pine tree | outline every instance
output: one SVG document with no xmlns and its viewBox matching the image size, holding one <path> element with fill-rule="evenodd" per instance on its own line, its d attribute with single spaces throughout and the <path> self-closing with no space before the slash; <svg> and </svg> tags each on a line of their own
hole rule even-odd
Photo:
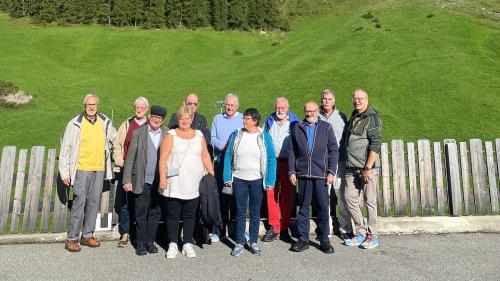
<svg viewBox="0 0 500 281">
<path fill-rule="evenodd" d="M 144 26 L 147 28 L 159 28 L 164 26 L 165 24 L 165 17 L 164 19 L 165 11 L 165 1 L 163 0 L 148 0 L 145 8 L 145 17 Z"/>
<path fill-rule="evenodd" d="M 209 26 L 209 2 L 206 0 L 190 0 L 188 1 L 183 1 L 183 21 L 186 27 L 193 29 L 200 27 Z"/>
<path fill-rule="evenodd" d="M 37 22 L 44 23 L 50 23 L 56 20 L 58 15 L 57 12 L 57 2 L 54 0 L 42 0 L 44 1 L 40 1 L 35 5 L 34 5 L 33 9 L 36 10 L 35 14 L 35 18 Z"/>
<path fill-rule="evenodd" d="M 141 24 L 144 18 L 144 10 L 143 1 L 141 0 L 130 0 L 131 18 L 131 24 L 132 22 L 134 26 L 137 26 Z"/>
<path fill-rule="evenodd" d="M 215 30 L 222 31 L 222 30 L 226 30 L 228 27 L 228 1 L 226 0 L 212 0 L 211 3 L 211 13 L 212 19 L 211 24 Z"/>
<path fill-rule="evenodd" d="M 24 16 L 25 16 L 23 9 L 23 0 L 6 0 L 5 7 L 6 5 L 6 10 L 9 14 L 10 17 L 16 18 L 20 18 Z"/>
<path fill-rule="evenodd" d="M 111 22 L 115 25 L 122 26 L 127 25 L 130 23 L 132 15 L 132 8 L 130 0 L 115 0 L 111 13 Z"/>
<path fill-rule="evenodd" d="M 102 24 L 106 24 L 110 25 L 111 23 L 111 11 L 113 4 L 114 1 L 110 0 L 100 0 L 97 9 L 96 19 L 98 23 Z"/>
<path fill-rule="evenodd" d="M 248 16 L 249 8 L 247 0 L 233 0 L 228 3 L 228 25 L 230 28 L 242 30 L 247 30 L 249 27 L 248 20 Z"/>
<path fill-rule="evenodd" d="M 97 0 L 82 0 L 81 2 L 82 6 L 81 11 L 81 23 L 85 24 L 89 24 L 93 23 L 96 18 L 99 5 L 99 1 Z"/>
<path fill-rule="evenodd" d="M 183 1 L 181 0 L 166 0 L 166 7 L 165 5 L 166 13 L 166 23 L 167 27 L 172 28 L 174 28 L 179 27 L 183 25 Z"/>
</svg>

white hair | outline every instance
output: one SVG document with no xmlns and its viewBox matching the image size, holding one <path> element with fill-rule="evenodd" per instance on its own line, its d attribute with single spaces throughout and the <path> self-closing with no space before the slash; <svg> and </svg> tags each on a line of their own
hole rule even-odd
<svg viewBox="0 0 500 281">
<path fill-rule="evenodd" d="M 225 101 L 229 99 L 234 100 L 236 100 L 237 105 L 239 105 L 239 99 L 237 95 L 233 93 L 228 93 L 225 98 Z"/>
<path fill-rule="evenodd" d="M 289 102 L 286 98 L 282 97 L 279 97 L 275 99 L 275 105 L 279 102 L 285 102 L 287 108 L 289 108 Z"/>
<path fill-rule="evenodd" d="M 354 90 L 352 94 L 353 97 L 356 92 L 360 92 L 364 94 L 364 96 L 368 101 L 368 95 L 366 91 L 360 88 L 358 88 Z"/>
<path fill-rule="evenodd" d="M 141 102 L 145 104 L 147 108 L 148 106 L 149 108 L 149 103 L 147 99 L 148 98 L 146 98 L 142 96 L 137 98 L 136 98 L 134 102 L 134 106 L 135 106 L 139 103 Z"/>
<path fill-rule="evenodd" d="M 92 97 L 95 97 L 97 102 L 97 105 L 99 105 L 99 99 L 94 93 L 90 93 L 86 95 L 83 101 L 83 105 L 86 105 L 87 100 Z"/>
</svg>

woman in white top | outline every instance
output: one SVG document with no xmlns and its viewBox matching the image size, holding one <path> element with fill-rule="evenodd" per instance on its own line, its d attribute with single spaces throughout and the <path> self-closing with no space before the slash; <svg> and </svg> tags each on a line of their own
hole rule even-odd
<svg viewBox="0 0 500 281">
<path fill-rule="evenodd" d="M 243 118 L 244 128 L 236 130 L 230 136 L 228 142 L 224 162 L 224 168 L 223 177 L 225 186 L 232 188 L 236 206 L 235 227 L 235 239 L 236 245 L 230 254 L 233 256 L 239 256 L 244 249 L 245 237 L 246 212 L 248 207 L 250 215 L 249 233 L 250 251 L 255 255 L 261 255 L 261 250 L 257 244 L 260 220 L 260 209 L 264 190 L 274 188 L 276 176 L 276 158 L 272 141 L 269 133 L 264 131 L 258 127 L 260 119 L 260 113 L 254 108 L 248 108 L 243 114 Z"/>
<path fill-rule="evenodd" d="M 214 175 L 214 170 L 204 137 L 201 131 L 190 128 L 194 116 L 194 112 L 186 106 L 181 106 L 177 111 L 176 115 L 179 124 L 178 128 L 170 130 L 162 141 L 160 148 L 159 168 L 160 174 L 159 193 L 166 197 L 166 220 L 168 236 L 170 242 L 167 254 L 167 258 L 175 258 L 178 252 L 178 239 L 180 221 L 182 218 L 183 224 L 183 242 L 182 253 L 189 257 L 197 257 L 193 247 L 193 238 L 196 214 L 199 206 L 199 184 L 201 179 L 207 172 Z"/>
</svg>

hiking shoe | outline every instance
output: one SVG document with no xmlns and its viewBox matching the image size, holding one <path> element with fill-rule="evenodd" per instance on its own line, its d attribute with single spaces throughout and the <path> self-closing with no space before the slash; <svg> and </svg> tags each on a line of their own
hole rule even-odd
<svg viewBox="0 0 500 281">
<path fill-rule="evenodd" d="M 292 246 L 291 250 L 295 252 L 301 252 L 307 249 L 309 249 L 309 243 L 307 242 L 305 242 L 299 239 L 297 243 L 296 243 Z"/>
<path fill-rule="evenodd" d="M 261 249 L 258 247 L 257 243 L 253 243 L 250 245 L 250 249 L 252 253 L 256 256 L 260 256 L 262 253 Z"/>
<path fill-rule="evenodd" d="M 182 252 L 186 257 L 190 258 L 194 258 L 196 257 L 196 253 L 193 247 L 193 244 L 189 243 L 187 243 L 183 245 Z"/>
<path fill-rule="evenodd" d="M 325 253 L 327 254 L 331 254 L 334 253 L 334 249 L 329 240 L 325 240 L 320 242 L 320 250 Z"/>
<path fill-rule="evenodd" d="M 168 250 L 166 254 L 166 258 L 169 259 L 174 259 L 179 251 L 178 248 L 177 243 L 170 243 L 168 249 Z"/>
<path fill-rule="evenodd" d="M 276 232 L 272 226 L 265 234 L 262 238 L 261 240 L 264 242 L 270 242 L 278 238 L 279 237 L 279 233 Z"/>
<path fill-rule="evenodd" d="M 342 233 L 341 232 L 340 237 L 343 241 L 344 246 L 345 245 L 349 245 L 353 243 L 353 234 L 351 233 Z"/>
<path fill-rule="evenodd" d="M 82 237 L 80 241 L 80 244 L 84 246 L 93 247 L 91 248 L 99 247 L 100 245 L 100 241 L 94 237 L 90 237 L 86 238 Z"/>
<path fill-rule="evenodd" d="M 233 249 L 231 252 L 231 256 L 237 257 L 238 256 L 243 252 L 244 248 L 244 246 L 240 244 L 237 244 Z"/>
<path fill-rule="evenodd" d="M 70 252 L 79 252 L 81 249 L 80 244 L 79 246 L 78 240 L 66 240 L 65 243 L 65 249 L 69 251 Z"/>
<path fill-rule="evenodd" d="M 376 236 L 368 235 L 364 242 L 360 245 L 361 248 L 366 249 L 371 249 L 375 248 L 379 246 L 379 238 Z"/>
<path fill-rule="evenodd" d="M 211 243 L 215 243 L 220 241 L 220 239 L 218 235 L 216 234 L 214 234 L 210 233 L 209 236 L 209 241 L 210 239 Z"/>
<path fill-rule="evenodd" d="M 364 235 L 358 234 L 352 239 L 344 240 L 344 244 L 347 246 L 358 246 L 362 244 L 366 238 Z"/>
<path fill-rule="evenodd" d="M 141 256 L 147 255 L 147 251 L 145 245 L 141 244 L 139 246 L 138 244 L 135 250 L 136 255 Z"/>
<path fill-rule="evenodd" d="M 129 244 L 129 234 L 123 234 L 121 238 L 117 245 L 118 248 L 124 248 L 128 246 Z"/>
<path fill-rule="evenodd" d="M 153 244 L 155 243 L 151 242 L 145 245 L 145 247 L 148 253 L 152 254 L 157 253 L 158 253 L 158 248 Z"/>
</svg>

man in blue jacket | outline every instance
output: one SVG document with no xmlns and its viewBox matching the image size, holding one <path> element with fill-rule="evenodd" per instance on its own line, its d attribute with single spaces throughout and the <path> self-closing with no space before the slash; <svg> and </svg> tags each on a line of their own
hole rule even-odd
<svg viewBox="0 0 500 281">
<path fill-rule="evenodd" d="M 328 123 L 318 119 L 319 107 L 317 103 L 311 101 L 306 103 L 304 107 L 305 119 L 293 128 L 289 148 L 288 171 L 290 182 L 295 186 L 298 182 L 300 208 L 297 218 L 299 237 L 298 242 L 292 246 L 292 250 L 296 252 L 301 252 L 309 248 L 309 233 L 310 227 L 309 212 L 313 194 L 318 204 L 318 210 L 320 234 L 319 233 L 320 248 L 323 252 L 330 254 L 335 252 L 328 238 L 329 228 L 329 215 L 328 211 L 329 201 L 328 188 L 335 180 L 338 158 L 338 146 L 332 126 Z"/>
</svg>

